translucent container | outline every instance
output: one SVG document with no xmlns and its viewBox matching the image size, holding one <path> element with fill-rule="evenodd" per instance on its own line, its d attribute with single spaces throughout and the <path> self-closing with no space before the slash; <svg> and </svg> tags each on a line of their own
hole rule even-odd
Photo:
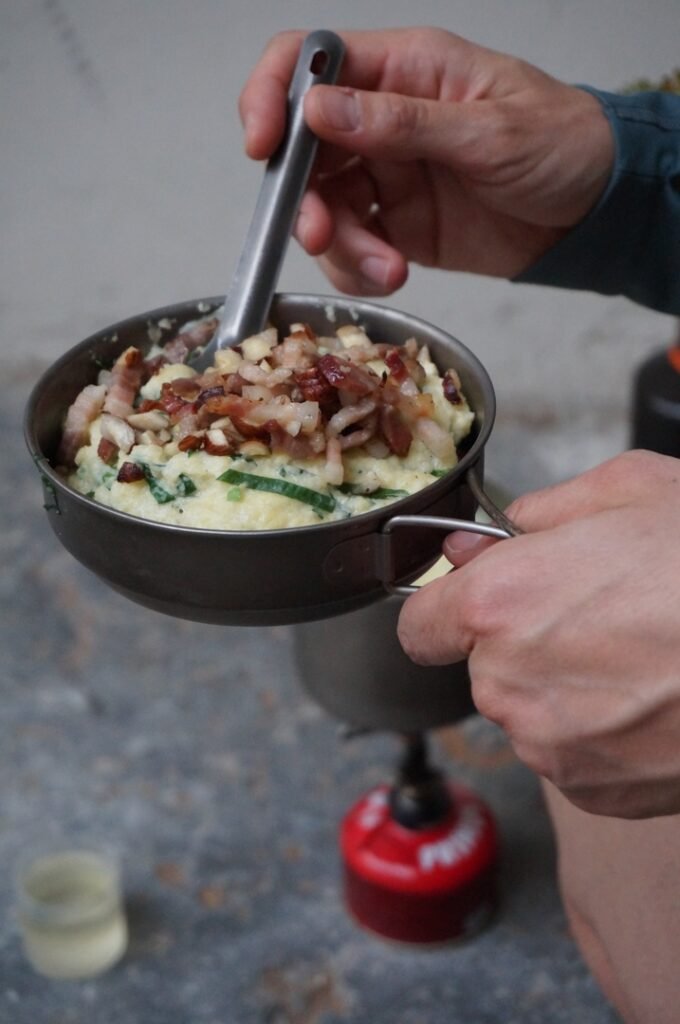
<svg viewBox="0 0 680 1024">
<path fill-rule="evenodd" d="M 108 855 L 93 851 L 65 849 L 42 854 L 20 868 L 17 877 L 19 924 L 27 957 L 37 972 L 52 978 L 75 979 L 92 977 L 112 967 L 123 955 L 127 946 L 128 934 L 122 902 L 119 868 L 115 860 Z"/>
</svg>

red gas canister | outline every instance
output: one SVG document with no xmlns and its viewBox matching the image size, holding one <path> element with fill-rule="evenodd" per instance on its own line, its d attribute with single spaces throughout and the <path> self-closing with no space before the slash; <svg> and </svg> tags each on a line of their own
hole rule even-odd
<svg viewBox="0 0 680 1024">
<path fill-rule="evenodd" d="M 409 943 L 441 943 L 470 937 L 487 923 L 497 907 L 497 882 L 498 841 L 496 827 L 489 809 L 477 795 L 462 786 L 445 782 L 437 775 L 420 784 L 397 787 L 379 786 L 355 804 L 342 821 L 340 841 L 344 870 L 345 897 L 350 912 L 361 925 L 386 938 Z"/>
</svg>

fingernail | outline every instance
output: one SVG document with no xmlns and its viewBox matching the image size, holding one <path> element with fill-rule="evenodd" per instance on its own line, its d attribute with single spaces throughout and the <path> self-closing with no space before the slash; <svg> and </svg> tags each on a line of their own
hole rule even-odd
<svg viewBox="0 0 680 1024">
<path fill-rule="evenodd" d="M 350 90 L 330 89 L 322 92 L 318 99 L 320 113 L 329 126 L 340 131 L 353 131 L 358 127 L 360 118 L 359 104 L 354 93 Z"/>
<path fill-rule="evenodd" d="M 294 234 L 300 243 L 304 246 L 306 238 L 309 222 L 309 217 L 304 211 L 300 210 L 296 219 Z"/>
<path fill-rule="evenodd" d="M 456 531 L 447 538 L 446 543 L 447 552 L 453 553 L 458 552 L 469 551 L 481 543 L 483 538 L 479 535 L 473 533 L 462 531 Z"/>
<path fill-rule="evenodd" d="M 387 262 L 382 258 L 375 256 L 368 256 L 359 263 L 359 270 L 363 278 L 372 284 L 376 284 L 382 287 L 386 286 L 389 267 Z"/>
</svg>

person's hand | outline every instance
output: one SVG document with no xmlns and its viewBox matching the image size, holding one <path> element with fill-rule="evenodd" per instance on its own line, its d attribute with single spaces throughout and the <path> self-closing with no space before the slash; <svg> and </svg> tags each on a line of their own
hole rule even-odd
<svg viewBox="0 0 680 1024">
<path fill-rule="evenodd" d="M 506 541 L 470 543 L 468 534 L 452 534 L 445 542 L 445 555 L 459 568 L 428 585 L 405 602 L 399 622 L 399 636 L 407 655 L 420 664 L 448 664 L 468 656 L 473 698 L 480 712 L 504 728 L 519 758 L 553 783 L 577 806 L 594 813 L 624 817 L 646 817 L 680 812 L 680 460 L 647 452 L 629 452 L 570 481 L 521 498 L 510 506 L 508 514 L 527 534 Z"/>
<path fill-rule="evenodd" d="M 307 252 L 318 257 L 330 281 L 341 291 L 365 295 L 387 295 L 405 283 L 409 263 L 511 278 L 524 270 L 588 213 L 605 189 L 612 168 L 614 147 L 610 128 L 598 101 L 585 91 L 564 84 L 523 61 L 478 46 L 445 31 L 429 28 L 343 33 L 347 49 L 339 86 L 315 86 L 304 100 L 307 125 L 323 140 L 311 185 L 301 205 L 295 234 Z M 287 92 L 304 33 L 294 32 L 274 37 L 243 89 L 240 101 L 247 154 L 256 160 L 270 157 L 284 131 Z"/>
</svg>

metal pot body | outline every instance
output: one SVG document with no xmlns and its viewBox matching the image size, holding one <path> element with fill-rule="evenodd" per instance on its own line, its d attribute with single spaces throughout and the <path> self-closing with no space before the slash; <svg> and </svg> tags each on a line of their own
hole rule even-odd
<svg viewBox="0 0 680 1024">
<path fill-rule="evenodd" d="M 397 621 L 403 602 L 402 598 L 391 596 L 372 605 L 327 621 L 299 624 L 294 629 L 295 656 L 301 682 L 308 695 L 330 714 L 352 728 L 404 732 L 420 732 L 441 727 L 463 719 L 474 712 L 466 661 L 452 666 L 417 666 L 405 654 L 397 639 Z"/>
<path fill-rule="evenodd" d="M 269 319 L 281 330 L 296 322 L 307 322 L 317 334 L 331 333 L 344 323 L 360 323 L 372 339 L 398 345 L 414 335 L 420 344 L 427 344 L 439 368 L 455 367 L 476 417 L 474 431 L 456 468 L 418 493 L 352 519 L 310 527 L 271 531 L 224 531 L 183 528 L 147 521 L 107 508 L 73 491 L 51 465 L 67 408 L 84 386 L 94 381 L 99 365 L 109 366 L 129 344 L 148 351 L 158 321 L 171 320 L 175 329 L 219 306 L 222 299 L 213 297 L 177 304 L 131 318 L 95 334 L 66 353 L 44 374 L 31 395 L 26 416 L 26 441 L 42 478 L 46 509 L 52 529 L 71 554 L 120 593 L 145 606 L 175 616 L 210 623 L 232 625 L 272 625 L 315 620 L 346 613 L 384 597 L 385 565 L 389 561 L 391 582 L 407 582 L 420 576 L 439 555 L 440 541 L 434 531 L 416 528 L 399 532 L 398 545 L 381 531 L 392 516 L 405 513 L 473 519 L 477 503 L 465 478 L 472 467 L 481 477 L 484 447 L 494 419 L 496 398 L 485 368 L 467 348 L 445 332 L 414 317 L 370 303 L 313 295 L 283 294 L 275 297 Z"/>
</svg>

